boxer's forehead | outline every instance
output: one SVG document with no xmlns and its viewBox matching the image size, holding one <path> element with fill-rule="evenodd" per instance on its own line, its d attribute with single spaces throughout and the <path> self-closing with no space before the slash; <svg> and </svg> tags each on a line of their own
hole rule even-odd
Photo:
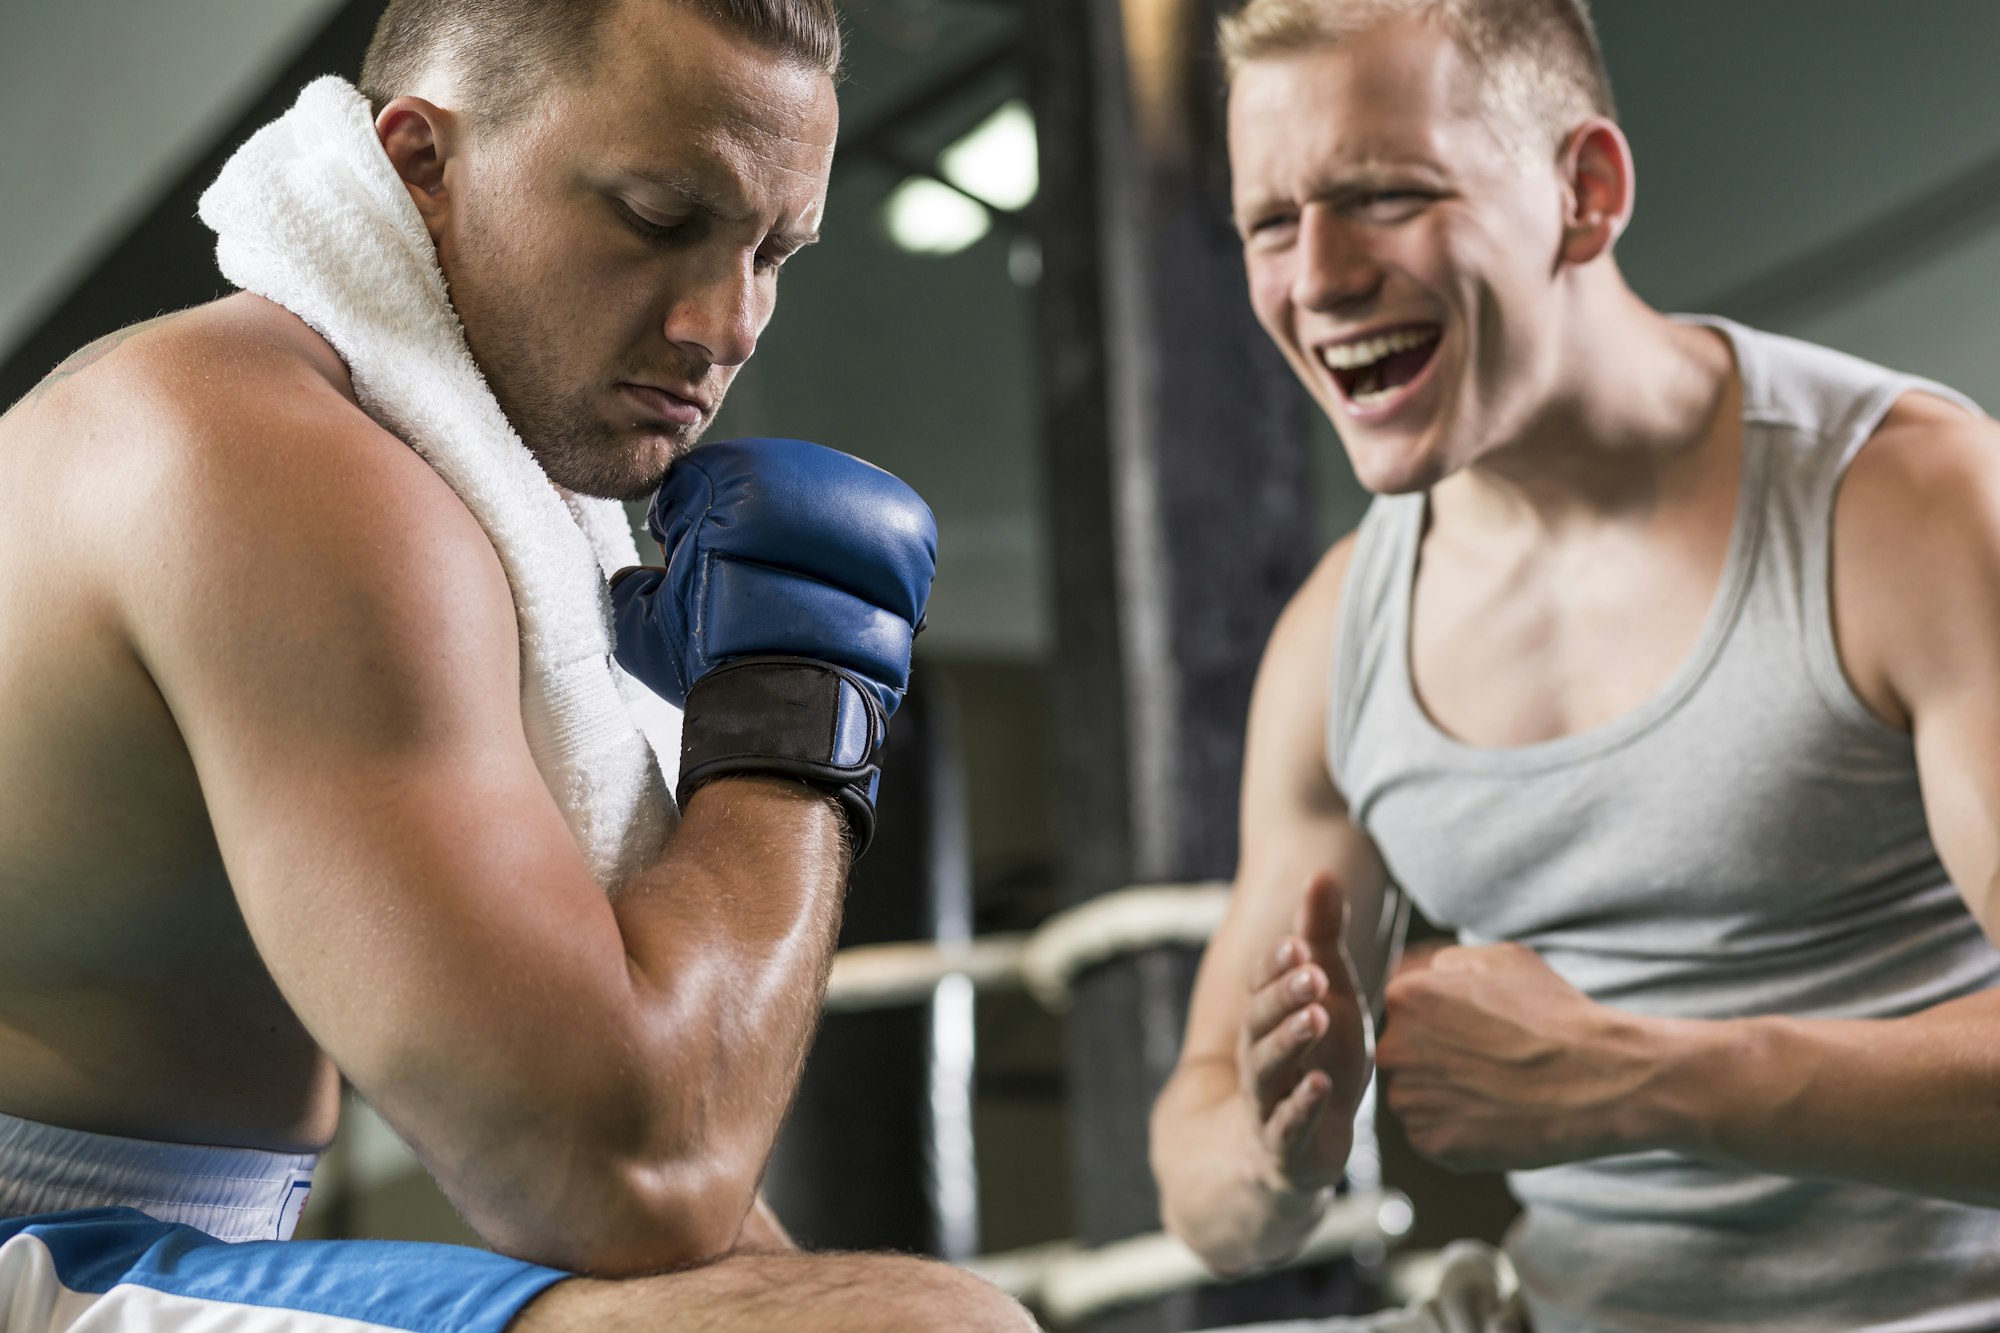
<svg viewBox="0 0 2000 1333">
<path fill-rule="evenodd" d="M 627 3 L 608 19 L 590 70 L 551 97 L 549 132 L 587 146 L 605 170 L 670 184 L 724 213 L 771 213 L 794 227 L 817 227 L 837 134 L 838 116 L 833 81 L 823 72 L 772 52 L 678 4 Z"/>
</svg>

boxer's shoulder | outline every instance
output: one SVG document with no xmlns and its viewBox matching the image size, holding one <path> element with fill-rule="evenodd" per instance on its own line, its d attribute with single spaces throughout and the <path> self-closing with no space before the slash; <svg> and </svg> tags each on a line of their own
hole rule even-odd
<svg viewBox="0 0 2000 1333">
<path fill-rule="evenodd" d="M 94 435 L 119 414 L 142 426 L 100 461 L 112 485 L 100 520 L 126 530 L 152 530 L 160 542 L 187 545 L 198 559 L 261 560 L 328 577 L 344 570 L 421 583 L 427 570 L 443 570 L 509 602 L 498 557 L 465 503 L 421 457 L 359 407 L 344 365 L 329 346 L 291 313 L 253 296 L 240 295 L 191 311 L 133 344 L 116 365 L 109 358 L 92 404 Z"/>
<path fill-rule="evenodd" d="M 360 409 L 339 357 L 298 318 L 260 298 L 241 294 L 136 328 L 70 360 L 70 371 L 7 423 L 30 462 L 18 465 L 38 493 L 41 574 L 64 578 L 78 604 L 95 605 L 108 642 L 125 641 L 156 672 L 184 658 L 205 659 L 230 638 L 286 629 L 310 638 L 345 632 L 362 645 L 385 645 L 399 661 L 424 651 L 446 625 L 471 654 L 514 662 L 518 653 L 511 595 L 495 549 L 461 499 L 419 455 Z"/>
</svg>

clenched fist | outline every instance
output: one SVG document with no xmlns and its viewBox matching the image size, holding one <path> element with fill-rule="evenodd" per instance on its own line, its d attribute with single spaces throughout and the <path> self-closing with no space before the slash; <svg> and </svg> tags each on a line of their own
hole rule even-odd
<svg viewBox="0 0 2000 1333">
<path fill-rule="evenodd" d="M 1517 943 L 1489 946 L 1441 948 L 1425 966 L 1400 971 L 1387 989 L 1385 1026 L 1376 1054 L 1385 1082 L 1384 1099 L 1401 1120 L 1416 1150 L 1454 1169 L 1525 1169 L 1656 1146 L 1656 1091 L 1671 1024 L 1602 1006 L 1563 980 L 1534 951 Z"/>
</svg>

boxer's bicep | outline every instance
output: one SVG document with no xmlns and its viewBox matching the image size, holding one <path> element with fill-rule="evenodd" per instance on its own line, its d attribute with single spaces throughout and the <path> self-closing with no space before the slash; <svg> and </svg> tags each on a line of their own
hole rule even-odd
<svg viewBox="0 0 2000 1333">
<path fill-rule="evenodd" d="M 134 646 L 174 715 L 194 764 L 226 869 L 255 942 L 287 1000 L 333 1059 L 422 1150 L 463 1124 L 465 1105 L 505 1099 L 534 1068 L 552 1081 L 568 1071 L 550 1065 L 583 1044 L 561 1036 L 579 1012 L 611 1008 L 625 960 L 614 920 L 536 772 L 520 727 L 516 630 L 504 575 L 472 519 L 415 458 L 368 458 L 357 465 L 271 464 L 229 486 L 188 485 L 160 498 L 176 521 L 154 539 L 159 559 L 125 598 Z"/>
<path fill-rule="evenodd" d="M 1380 909 L 1385 878 L 1374 845 L 1351 823 L 1325 758 L 1333 639 L 1340 589 L 1352 547 L 1351 539 L 1334 548 L 1285 610 L 1266 647 L 1251 702 L 1239 815 L 1240 851 L 1230 910 L 1205 954 L 1193 997 L 1185 1055 L 1197 1059 L 1232 1060 L 1250 992 L 1280 941 L 1291 931 L 1297 907 L 1313 874 L 1332 872 L 1351 904 L 1351 938 L 1367 938 Z"/>
</svg>

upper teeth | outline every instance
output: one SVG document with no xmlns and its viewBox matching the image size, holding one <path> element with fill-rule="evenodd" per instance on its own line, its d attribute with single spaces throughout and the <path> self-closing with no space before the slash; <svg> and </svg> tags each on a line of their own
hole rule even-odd
<svg viewBox="0 0 2000 1333">
<path fill-rule="evenodd" d="M 1435 330 L 1412 328 L 1403 328 L 1353 342 L 1325 346 L 1319 352 L 1324 365 L 1333 370 L 1351 370 L 1372 364 L 1392 354 L 1422 345 L 1437 337 Z"/>
</svg>

